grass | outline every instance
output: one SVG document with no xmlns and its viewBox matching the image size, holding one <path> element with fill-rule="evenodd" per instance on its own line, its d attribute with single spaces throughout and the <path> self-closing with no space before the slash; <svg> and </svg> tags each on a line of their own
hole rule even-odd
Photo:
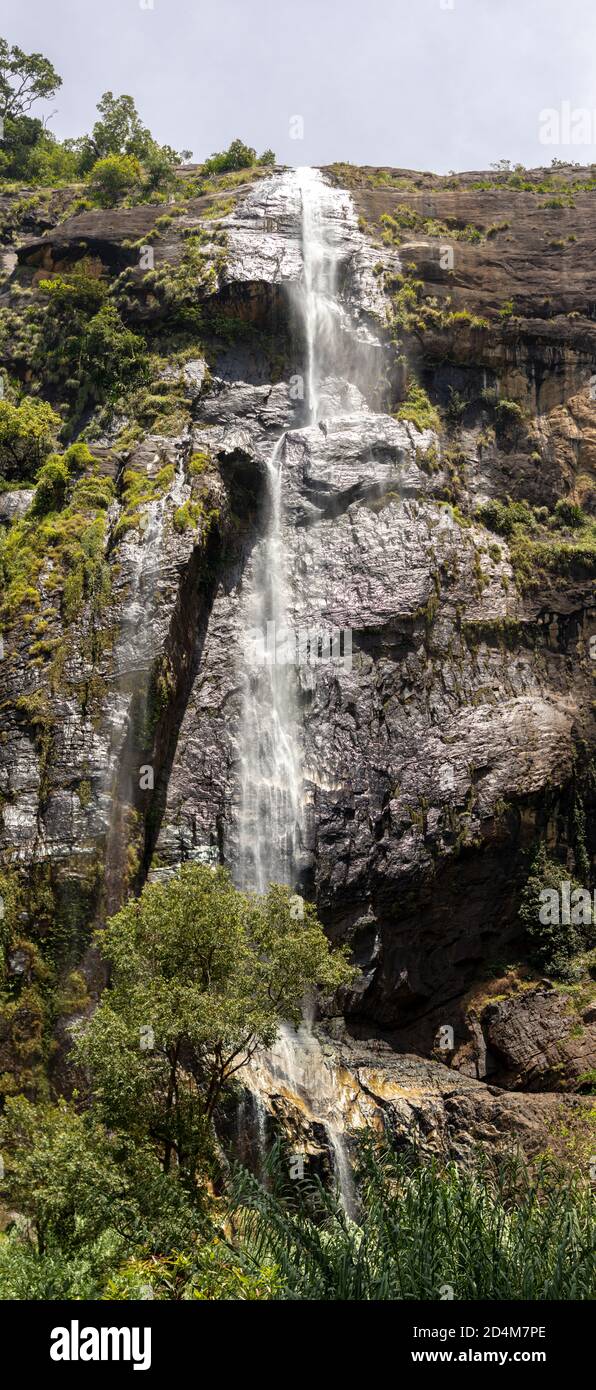
<svg viewBox="0 0 596 1390">
<path fill-rule="evenodd" d="M 469 1170 L 451 1163 L 414 1159 L 376 1145 L 370 1137 L 362 1145 L 359 1176 L 361 1211 L 358 1224 L 347 1219 L 336 1197 L 325 1192 L 318 1181 L 285 1184 L 279 1152 L 272 1159 L 269 1191 L 243 1170 L 235 1173 L 234 1212 L 240 1249 L 249 1267 L 275 1267 L 283 1291 L 277 1297 L 295 1300 L 438 1300 L 447 1284 L 457 1300 L 568 1300 L 593 1298 L 596 1293 L 594 1211 L 589 1181 L 565 1168 L 563 1173 L 551 1159 L 544 1159 L 533 1173 L 515 1156 L 496 1162 L 480 1156 Z"/>
<path fill-rule="evenodd" d="M 421 431 L 429 429 L 439 431 L 441 422 L 438 412 L 432 404 L 424 388 L 413 380 L 409 386 L 408 393 L 405 399 L 396 412 L 396 419 L 411 422 Z"/>
<path fill-rule="evenodd" d="M 488 329 L 490 325 L 487 319 L 472 313 L 467 308 L 453 309 L 451 296 L 441 299 L 426 294 L 423 281 L 415 277 L 410 266 L 406 268 L 406 273 L 387 276 L 386 286 L 391 302 L 389 327 L 396 331 L 402 330 L 407 333 L 423 333 L 430 330 L 443 332 L 449 330 L 457 331 L 462 328 L 477 329 Z"/>
<path fill-rule="evenodd" d="M 383 227 L 382 239 L 385 244 L 398 245 L 407 239 L 406 233 L 422 233 L 430 237 L 438 238 L 443 237 L 472 243 L 484 240 L 487 234 L 484 228 L 470 224 L 458 228 L 456 219 L 452 218 L 447 221 L 426 217 L 408 204 L 399 204 L 395 209 L 393 214 L 382 214 L 380 220 Z"/>
<path fill-rule="evenodd" d="M 478 509 L 477 518 L 491 530 L 508 539 L 511 561 L 519 586 L 523 589 L 534 587 L 546 576 L 552 575 L 585 578 L 596 574 L 596 521 L 583 512 L 578 505 L 562 499 L 558 502 L 553 513 L 542 507 L 536 508 L 525 502 L 491 500 Z"/>
</svg>

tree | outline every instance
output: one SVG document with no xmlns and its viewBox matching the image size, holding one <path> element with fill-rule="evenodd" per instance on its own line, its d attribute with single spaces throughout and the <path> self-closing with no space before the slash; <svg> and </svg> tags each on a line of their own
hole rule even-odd
<svg viewBox="0 0 596 1390">
<path fill-rule="evenodd" d="M 25 54 L 18 46 L 10 47 L 5 39 L 0 38 L 0 116 L 6 121 L 8 117 L 15 120 L 25 115 L 36 101 L 50 99 L 62 84 L 62 80 L 56 72 L 51 62 L 40 53 Z"/>
<path fill-rule="evenodd" d="M 572 961 L 588 944 L 590 934 L 583 925 L 583 914 L 570 906 L 578 901 L 575 895 L 583 893 L 582 887 L 561 864 L 549 858 L 545 846 L 541 843 L 534 855 L 530 872 L 520 899 L 519 917 L 527 933 L 533 963 L 551 977 L 566 980 L 577 978 L 577 971 Z M 562 899 L 563 884 L 567 884 L 570 908 L 566 922 L 566 914 L 559 910 Z"/>
<path fill-rule="evenodd" d="M 267 150 L 257 159 L 255 149 L 248 146 L 238 138 L 233 140 L 227 150 L 214 153 L 203 165 L 203 172 L 207 174 L 217 174 L 230 171 L 236 171 L 252 167 L 257 163 L 261 165 L 271 165 L 275 163 L 275 155 L 273 151 Z"/>
<path fill-rule="evenodd" d="M 148 128 L 143 125 L 132 96 L 125 94 L 115 97 L 111 91 L 106 91 L 96 106 L 101 118 L 93 125 L 92 134 L 70 143 L 79 155 L 81 171 L 87 174 L 98 161 L 114 156 L 128 156 L 137 159 L 148 172 L 150 187 L 161 186 L 167 175 L 181 159 L 191 157 L 188 150 L 179 154 L 169 146 L 161 146 L 156 142 Z"/>
<path fill-rule="evenodd" d="M 353 977 L 342 950 L 332 953 L 313 907 L 292 897 L 288 889 L 273 884 L 265 898 L 250 897 L 234 889 L 226 870 L 186 864 L 168 883 L 147 885 L 139 898 L 124 907 L 97 937 L 99 948 L 111 967 L 111 983 L 79 1040 L 76 1055 L 90 1072 L 95 1103 L 108 1126 L 139 1136 L 149 1135 L 160 1148 L 164 1170 L 169 1171 L 174 1155 L 187 1180 L 193 1184 L 198 1159 L 210 1151 L 214 1115 L 224 1087 L 235 1077 L 260 1045 L 272 1045 L 282 1019 L 298 1021 L 305 992 L 319 986 L 332 991 Z"/>
<path fill-rule="evenodd" d="M 18 406 L 6 400 L 0 400 L 0 474 L 8 480 L 29 478 L 50 451 L 55 434 L 61 423 L 60 418 L 46 402 L 26 398 Z"/>
<path fill-rule="evenodd" d="M 142 173 L 140 164 L 137 158 L 130 155 L 112 154 L 99 159 L 93 166 L 89 176 L 90 188 L 102 207 L 113 207 L 123 195 L 131 193 L 140 186 Z"/>
<path fill-rule="evenodd" d="M 85 396 L 85 402 L 102 400 L 114 393 L 118 394 L 129 386 L 139 382 L 147 374 L 147 357 L 143 338 L 124 325 L 114 304 L 104 304 L 88 324 L 81 345 L 80 359 L 81 389 Z"/>
<path fill-rule="evenodd" d="M 116 154 L 134 155 L 141 160 L 152 142 L 151 132 L 142 125 L 133 97 L 125 94 L 115 98 L 111 91 L 106 91 L 96 106 L 102 119 L 94 124 L 91 137 L 98 158 Z"/>
<path fill-rule="evenodd" d="M 0 1244 L 0 1297 L 81 1297 L 80 1280 L 85 1280 L 85 1297 L 99 1297 L 106 1278 L 118 1269 L 121 1259 L 142 1253 L 149 1258 L 168 1256 L 173 1249 L 188 1247 L 204 1216 L 198 1208 L 193 1212 L 176 1174 L 166 1178 L 150 1145 L 144 1142 L 134 1146 L 126 1136 L 106 1133 L 92 1112 L 79 1113 L 71 1102 L 32 1104 L 23 1097 L 8 1098 L 0 1122 L 0 1147 L 5 1163 L 0 1189 L 3 1204 L 19 1214 L 9 1250 Z M 34 1282 L 35 1292 L 26 1283 L 27 1277 Z"/>
<path fill-rule="evenodd" d="M 114 304 L 105 302 L 107 290 L 104 281 L 93 273 L 93 267 L 85 260 L 81 260 L 68 275 L 41 281 L 39 287 L 47 296 L 47 306 L 43 314 L 33 364 L 44 382 L 54 387 L 59 384 L 72 401 L 74 411 L 80 413 L 89 402 L 94 404 L 138 381 L 146 372 L 147 358 L 143 339 L 125 326 Z"/>
</svg>

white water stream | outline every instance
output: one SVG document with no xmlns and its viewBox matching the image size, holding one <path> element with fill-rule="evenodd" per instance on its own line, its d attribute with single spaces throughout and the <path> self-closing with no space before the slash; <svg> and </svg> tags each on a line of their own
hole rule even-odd
<svg viewBox="0 0 596 1390">
<path fill-rule="evenodd" d="M 252 649 L 247 640 L 243 673 L 243 712 L 240 748 L 240 809 L 238 883 L 261 894 L 272 880 L 295 887 L 303 832 L 303 793 L 296 667 L 277 663 L 271 653 L 256 663 L 246 657 Z M 352 323 L 338 296 L 338 281 L 346 251 L 346 219 L 355 224 L 354 209 L 344 193 L 329 186 L 316 169 L 301 169 L 284 174 L 290 206 L 300 198 L 303 275 L 295 296 L 305 341 L 305 422 L 312 426 L 322 421 L 338 398 L 337 387 L 360 383 L 363 365 L 371 370 L 367 339 Z M 337 1182 L 347 1213 L 355 1211 L 355 1194 L 340 1110 L 340 1089 L 309 1023 L 304 1022 L 297 1033 L 285 1024 L 274 1047 L 254 1060 L 247 1069 L 250 1087 L 261 1096 L 281 1091 L 295 1098 L 311 1119 L 324 1127 L 332 1153 Z M 276 443 L 266 472 L 265 533 L 254 554 L 244 616 L 246 631 L 264 633 L 272 622 L 277 634 L 289 628 L 289 594 L 284 531 L 283 474 L 286 433 Z"/>
<path fill-rule="evenodd" d="M 275 653 L 260 653 L 265 659 L 253 664 L 254 646 L 247 640 L 248 667 L 245 676 L 241 768 L 241 804 L 239 850 L 239 879 L 243 886 L 263 894 L 271 881 L 293 885 L 302 823 L 302 788 L 296 724 L 295 668 L 275 661 Z M 287 625 L 287 587 L 283 545 L 282 476 L 285 435 L 280 436 L 266 469 L 266 531 L 256 554 L 246 617 L 248 633 L 266 633 L 269 622 L 279 634 Z"/>
</svg>

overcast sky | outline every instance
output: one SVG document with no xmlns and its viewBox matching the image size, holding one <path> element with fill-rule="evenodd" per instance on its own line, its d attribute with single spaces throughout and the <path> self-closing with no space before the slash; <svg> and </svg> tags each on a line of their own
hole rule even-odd
<svg viewBox="0 0 596 1390">
<path fill-rule="evenodd" d="M 105 89 L 133 94 L 142 118 L 158 139 L 179 149 L 191 147 L 198 161 L 239 136 L 259 150 L 272 147 L 281 162 L 300 165 L 338 160 L 436 170 L 483 169 L 504 156 L 529 166 L 551 162 L 553 154 L 585 163 L 596 159 L 596 146 L 553 148 L 540 143 L 540 112 L 570 101 L 572 108 L 596 109 L 596 0 L 152 0 L 90 0 L 2 0 L 0 33 L 12 43 L 47 54 L 63 79 L 50 128 L 60 137 L 81 134 L 93 125 L 95 103 Z M 290 139 L 290 119 L 299 115 L 304 123 L 303 139 Z"/>
</svg>

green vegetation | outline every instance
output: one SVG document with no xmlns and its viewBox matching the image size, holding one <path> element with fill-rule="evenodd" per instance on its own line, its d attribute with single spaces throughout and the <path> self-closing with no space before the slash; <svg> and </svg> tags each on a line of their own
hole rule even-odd
<svg viewBox="0 0 596 1390">
<path fill-rule="evenodd" d="M 48 636 L 43 603 L 56 612 L 55 605 L 60 604 L 63 625 L 67 628 L 88 601 L 91 606 L 90 619 L 103 611 L 109 599 L 109 573 L 104 559 L 105 511 L 114 494 L 113 482 L 98 472 L 92 455 L 86 446 L 74 445 L 62 455 L 52 455 L 39 471 L 33 503 L 26 515 L 10 528 L 0 543 L 0 573 L 3 579 L 4 591 L 0 616 L 6 629 L 18 622 L 31 626 L 39 640 L 30 647 L 30 660 L 41 666 L 51 659 L 54 671 L 59 668 L 59 655 L 64 656 L 64 642 L 54 635 Z M 84 466 L 91 467 L 88 476 L 78 477 Z"/>
<path fill-rule="evenodd" d="M 196 527 L 203 514 L 201 503 L 188 500 L 174 511 L 173 518 L 173 524 L 176 531 L 182 534 L 188 530 Z"/>
<path fill-rule="evenodd" d="M 47 403 L 25 397 L 18 405 L 0 398 L 0 477 L 10 481 L 29 480 L 49 450 L 60 424 L 60 418 Z"/>
<path fill-rule="evenodd" d="M 174 480 L 175 470 L 173 463 L 165 462 L 153 477 L 149 477 L 145 471 L 139 471 L 127 466 L 122 475 L 120 497 L 122 510 L 113 534 L 113 540 L 117 543 L 129 530 L 139 530 L 142 522 L 142 508 L 151 502 L 164 497 Z"/>
<path fill-rule="evenodd" d="M 353 974 L 343 950 L 332 950 L 314 908 L 275 884 L 263 898 L 237 892 L 225 871 L 187 862 L 176 874 L 164 869 L 94 939 L 110 983 L 93 1006 L 81 962 L 102 908 L 103 848 L 97 839 L 96 800 L 100 778 L 95 751 L 57 765 L 59 722 L 81 709 L 87 749 L 105 712 L 109 680 L 122 679 L 121 694 L 132 695 L 130 752 L 145 739 L 164 761 L 194 669 L 183 660 L 187 621 L 202 626 L 216 578 L 213 555 L 181 567 L 217 523 L 216 492 L 232 525 L 221 536 L 226 567 L 246 548 L 246 513 L 257 519 L 256 485 L 241 467 L 229 487 L 215 486 L 221 444 L 192 450 L 193 437 L 208 442 L 211 412 L 201 408 L 200 391 L 223 347 L 238 342 L 272 361 L 271 381 L 280 380 L 290 359 L 283 327 L 266 330 L 217 292 L 226 258 L 226 218 L 241 184 L 266 175 L 276 157 L 236 140 L 193 171 L 176 168 L 183 154 L 155 142 L 130 96 L 104 92 L 91 133 L 60 143 L 29 111 L 61 86 L 51 62 L 0 41 L 0 109 L 6 129 L 0 160 L 6 195 L 1 234 L 16 243 L 24 228 L 49 226 L 84 209 L 167 203 L 162 214 L 133 215 L 130 241 L 111 238 L 104 264 L 101 237 L 57 236 L 16 269 L 0 312 L 3 369 L 0 402 L 0 488 L 31 487 L 31 503 L 0 532 L 0 630 L 6 638 L 6 672 L 20 681 L 11 716 L 37 758 L 39 833 L 59 776 L 60 816 L 71 817 L 79 848 L 69 861 L 35 855 L 25 874 L 12 862 L 0 876 L 0 1038 L 2 1046 L 0 1297 L 135 1299 L 149 1283 L 156 1297 L 194 1299 L 436 1298 L 442 1282 L 456 1283 L 455 1297 L 584 1297 L 589 1287 L 586 1259 L 591 1239 L 585 1187 L 567 1170 L 564 1184 L 548 1165 L 533 1174 L 396 1157 L 367 1134 L 358 1152 L 361 1222 L 351 1223 L 322 1184 L 289 1182 L 282 1152 L 274 1153 L 265 1185 L 230 1167 L 230 1139 L 245 1061 L 276 1038 L 281 1021 L 299 1019 L 304 996 L 350 985 Z M 182 586 L 164 651 L 126 684 L 110 653 L 116 630 L 112 582 L 121 594 L 127 581 L 125 537 L 143 529 L 145 509 L 167 497 L 166 526 L 187 540 L 176 544 Z M 593 562 L 595 525 L 575 500 L 562 500 L 552 511 L 509 500 L 482 507 L 477 518 L 508 542 L 520 584 L 545 572 L 583 573 Z M 439 351 L 448 362 L 455 335 L 488 328 L 486 320 L 426 292 L 408 266 L 388 282 L 395 335 L 412 335 L 407 394 L 395 416 L 419 430 L 440 431 L 440 413 L 418 380 L 420 334 L 444 333 Z M 537 885 L 563 871 L 545 858 L 533 867 L 520 909 L 536 965 L 572 982 L 588 934 L 536 928 Z M 472 525 L 457 506 L 474 456 L 467 438 L 415 450 L 421 469 L 441 476 L 441 492 L 460 527 Z M 384 223 L 385 242 L 398 244 L 411 233 L 477 243 L 505 229 L 423 217 L 405 199 Z M 145 871 L 143 833 L 157 824 L 156 797 L 149 811 L 127 806 L 119 826 L 125 883 L 141 883 Z M 457 611 L 458 637 L 519 647 L 522 623 L 508 618 L 467 623 Z M 491 397 L 492 441 L 516 440 L 527 427 L 518 403 Z M 433 591 L 415 617 L 430 629 L 457 560 L 437 561 Z M 359 183 L 408 191 L 412 182 L 380 170 L 354 172 Z M 573 823 L 577 873 L 588 873 L 584 814 L 578 805 Z M 453 432 L 466 420 L 466 396 L 452 389 L 444 416 Z M 50 1103 L 50 1085 L 73 1063 L 71 1102 Z M 72 1055 L 59 1054 L 66 1017 L 75 1022 Z M 486 581 L 478 548 L 473 564 L 478 594 Z M 175 496 L 185 458 L 187 501 Z M 125 220 L 93 214 L 98 229 Z M 146 433 L 154 436 L 146 453 L 132 447 Z M 389 491 L 367 504 L 379 508 L 397 494 Z"/>
<path fill-rule="evenodd" d="M 89 263 L 83 259 L 69 273 L 40 281 L 40 289 L 47 298 L 38 315 L 38 335 L 32 355 L 32 365 L 41 383 L 48 389 L 59 388 L 69 404 L 75 422 L 89 405 L 116 399 L 121 393 L 147 376 L 148 364 L 144 339 L 126 327 L 115 303 L 107 301 L 107 286 L 93 271 Z"/>
<path fill-rule="evenodd" d="M 321 1301 L 438 1300 L 447 1285 L 460 1300 L 583 1300 L 595 1297 L 593 1206 L 588 1179 L 544 1159 L 532 1173 L 514 1158 L 492 1162 L 478 1158 L 465 1166 L 394 1153 L 367 1134 L 359 1143 L 358 1170 L 361 1209 L 357 1224 L 347 1219 L 337 1198 L 313 1178 L 289 1183 L 284 1153 L 278 1148 L 271 1153 L 266 1187 L 237 1167 L 224 1197 L 209 1204 L 204 1195 L 190 1194 L 174 1172 L 163 1173 L 149 1144 L 134 1144 L 118 1131 L 108 1133 L 88 1114 L 79 1116 L 70 1106 L 35 1107 L 21 1100 L 8 1102 L 0 1128 L 0 1142 L 8 1160 L 3 1192 L 23 1215 L 0 1240 L 0 1298 L 133 1300 L 149 1296 L 160 1300 Z"/>
<path fill-rule="evenodd" d="M 112 207 L 121 200 L 124 195 L 131 194 L 140 187 L 142 178 L 141 166 L 137 158 L 131 155 L 111 154 L 97 161 L 90 170 L 89 183 L 90 194 L 101 207 Z"/>
<path fill-rule="evenodd" d="M 549 858 L 545 847 L 541 845 L 535 853 L 530 872 L 522 896 L 519 915 L 528 935 L 533 963 L 556 979 L 573 980 L 578 978 L 579 970 L 576 958 L 594 942 L 594 929 L 591 919 L 591 906 L 589 914 L 578 909 L 571 902 L 571 895 L 582 887 L 560 864 Z M 562 886 L 568 883 L 570 899 L 567 913 L 563 909 Z"/>
<path fill-rule="evenodd" d="M 596 521 L 585 513 L 577 504 L 561 499 L 551 514 L 546 508 L 531 507 L 530 503 L 492 500 L 481 506 L 476 513 L 477 519 L 489 528 L 508 540 L 512 564 L 520 588 L 534 587 L 546 576 L 568 576 L 588 577 L 596 572 Z"/>
<path fill-rule="evenodd" d="M 387 277 L 386 287 L 391 299 L 391 313 L 389 327 L 395 330 L 402 330 L 408 333 L 422 333 L 432 330 L 436 331 L 457 330 L 465 327 L 476 330 L 489 328 L 488 320 L 472 313 L 465 308 L 454 310 L 450 296 L 440 299 L 426 294 L 424 282 L 416 278 L 413 272 L 415 268 L 406 268 L 406 272 Z"/>
<path fill-rule="evenodd" d="M 155 295 L 163 309 L 163 325 L 175 324 L 178 332 L 184 331 L 199 336 L 204 326 L 204 320 L 201 299 L 205 295 L 213 292 L 217 285 L 216 265 L 221 262 L 221 256 L 215 259 L 205 251 L 203 235 L 197 233 L 185 238 L 183 255 L 177 266 L 165 263 L 160 267 L 146 273 L 143 280 L 144 287 Z"/>
<path fill-rule="evenodd" d="M 482 241 L 489 234 L 481 227 L 470 224 L 458 227 L 458 219 L 452 217 L 443 222 L 435 218 L 426 217 L 408 204 L 399 204 L 392 214 L 382 214 L 380 221 L 383 227 L 382 241 L 390 245 L 399 245 L 408 238 L 406 234 L 413 233 L 420 233 L 433 238 L 447 238 L 475 243 Z M 499 228 L 492 227 L 490 232 L 494 235 Z"/>
<path fill-rule="evenodd" d="M 179 1184 L 164 1177 L 150 1144 L 132 1145 L 123 1135 L 111 1135 L 88 1113 L 79 1114 L 64 1102 L 56 1106 L 32 1104 L 21 1097 L 8 1100 L 0 1125 L 0 1142 L 8 1163 L 2 1193 L 21 1214 L 8 1235 L 0 1238 L 0 1299 L 46 1299 L 100 1297 L 112 1272 L 141 1247 L 148 1260 L 158 1254 L 163 1258 L 191 1241 L 198 1223 Z"/>
<path fill-rule="evenodd" d="M 39 53 L 27 54 L 16 45 L 11 47 L 5 39 L 0 38 L 0 116 L 4 125 L 0 163 L 0 177 L 34 183 L 40 181 L 50 182 L 65 175 L 70 176 L 74 171 L 75 162 L 66 149 L 57 145 L 41 120 L 30 115 L 31 108 L 39 101 L 51 99 L 61 85 L 61 80 L 50 61 Z"/>
<path fill-rule="evenodd" d="M 254 149 L 246 145 L 239 139 L 234 139 L 227 150 L 212 154 L 208 160 L 203 164 L 203 172 L 208 175 L 244 170 L 248 169 L 256 165 L 271 166 L 275 164 L 275 155 L 273 151 L 267 149 L 258 159 Z"/>
<path fill-rule="evenodd" d="M 296 919 L 289 890 L 273 885 L 265 899 L 250 898 L 234 889 L 225 870 L 186 864 L 168 883 L 146 886 L 139 899 L 117 913 L 97 941 L 111 968 L 111 982 L 78 1045 L 78 1056 L 91 1072 L 97 1111 L 111 1130 L 123 1131 L 134 1137 L 152 1136 L 165 1172 L 169 1171 L 175 1155 L 178 1172 L 192 1188 L 199 1180 L 198 1161 L 211 1148 L 213 1117 L 224 1087 L 259 1045 L 271 1044 L 284 1017 L 298 1021 L 305 991 L 318 985 L 332 991 L 352 976 L 342 952 L 331 953 L 313 907 L 305 903 L 303 917 Z M 143 1029 L 153 1029 L 155 1046 L 145 1051 L 138 1045 Z"/>
<path fill-rule="evenodd" d="M 418 382 L 410 381 L 407 396 L 395 413 L 398 419 L 412 422 L 420 431 L 428 429 L 438 431 L 440 427 L 440 418 L 437 410 L 431 403 L 425 390 Z"/>
<path fill-rule="evenodd" d="M 358 1177 L 362 1207 L 359 1226 L 347 1221 L 337 1201 L 314 1182 L 301 1184 L 294 1200 L 282 1201 L 283 1175 L 274 1159 L 272 1192 L 247 1175 L 237 1174 L 235 1192 L 241 1250 L 257 1265 L 276 1268 L 285 1297 L 300 1300 L 437 1300 L 446 1285 L 458 1299 L 579 1299 L 594 1296 L 594 1230 L 589 1182 L 544 1162 L 533 1175 L 515 1158 L 492 1165 L 481 1158 L 467 1168 L 397 1154 L 389 1148 L 375 1146 L 370 1137 L 362 1144 Z"/>
<path fill-rule="evenodd" d="M 143 124 L 133 99 L 128 93 L 117 96 L 106 90 L 97 104 L 98 117 L 90 133 L 78 138 L 58 141 L 42 120 L 28 114 L 32 106 L 53 96 L 63 82 L 48 59 L 38 53 L 28 55 L 0 38 L 0 116 L 4 121 L 4 135 L 0 161 L 0 178 L 38 187 L 65 183 L 86 185 L 87 205 L 112 206 L 117 202 L 160 201 L 174 188 L 185 197 L 198 191 L 192 180 L 188 188 L 180 187 L 175 168 L 191 157 L 191 150 L 176 151 L 170 145 L 160 145 Z M 226 150 L 212 155 L 200 168 L 200 175 L 206 179 L 223 174 L 251 176 L 252 171 L 265 171 L 276 162 L 274 152 L 267 149 L 258 159 L 253 148 L 236 138 Z"/>
</svg>

